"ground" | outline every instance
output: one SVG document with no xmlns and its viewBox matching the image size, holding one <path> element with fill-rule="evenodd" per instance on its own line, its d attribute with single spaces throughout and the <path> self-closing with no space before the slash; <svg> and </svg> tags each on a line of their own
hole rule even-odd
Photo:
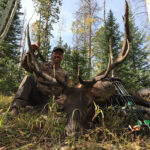
<svg viewBox="0 0 150 150">
<path fill-rule="evenodd" d="M 65 114 L 60 112 L 56 111 L 55 105 L 52 101 L 47 111 L 41 110 L 22 109 L 20 115 L 14 117 L 9 114 L 10 103 L 14 96 L 5 96 L 1 94 L 0 97 L 0 150 L 35 150 L 67 150 L 65 149 L 72 150 L 88 149 L 91 150 L 98 150 L 96 149 L 103 150 L 117 149 L 126 150 L 146 150 L 150 149 L 150 142 L 149 131 L 145 130 L 136 133 L 132 133 L 127 129 L 130 122 L 132 125 L 132 119 L 122 117 L 117 113 L 115 108 L 110 107 L 103 109 L 99 109 L 100 117 L 96 119 L 100 121 L 97 123 L 93 129 L 89 129 L 84 131 L 78 132 L 74 135 L 66 136 L 64 132 L 64 128 L 67 122 Z M 96 112 L 98 113 L 98 109 Z"/>
</svg>

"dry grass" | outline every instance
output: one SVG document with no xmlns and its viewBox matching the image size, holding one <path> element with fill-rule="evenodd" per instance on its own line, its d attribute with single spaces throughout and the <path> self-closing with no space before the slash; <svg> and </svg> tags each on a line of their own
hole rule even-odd
<svg viewBox="0 0 150 150">
<path fill-rule="evenodd" d="M 143 135 L 141 132 L 136 134 L 132 134 L 127 130 L 127 126 L 131 120 L 127 118 L 124 118 L 116 113 L 117 110 L 111 107 L 107 108 L 108 109 L 103 110 L 104 114 L 104 121 L 100 116 L 99 123 L 95 125 L 95 128 L 80 132 L 75 135 L 77 136 L 71 136 L 67 137 L 64 133 L 64 128 L 67 122 L 66 117 L 63 113 L 57 112 L 54 103 L 50 104 L 47 111 L 42 110 L 31 110 L 21 109 L 22 113 L 16 117 L 12 117 L 8 112 L 9 105 L 13 97 L 9 97 L 0 95 L 0 150 L 31 150 L 29 149 L 36 150 L 76 150 L 74 149 L 83 150 L 97 150 L 95 149 L 106 150 L 114 149 L 127 150 L 127 149 L 131 150 L 150 149 L 150 141 L 149 134 Z"/>
</svg>

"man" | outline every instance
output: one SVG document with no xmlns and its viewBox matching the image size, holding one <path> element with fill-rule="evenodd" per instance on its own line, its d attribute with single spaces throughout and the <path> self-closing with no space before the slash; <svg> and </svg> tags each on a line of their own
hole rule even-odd
<svg viewBox="0 0 150 150">
<path fill-rule="evenodd" d="M 53 96 L 57 97 L 61 95 L 63 91 L 62 92 L 63 89 L 59 86 L 49 86 L 42 84 L 42 81 L 44 81 L 44 79 L 40 77 L 36 77 L 34 78 L 30 76 L 26 75 L 28 76 L 25 76 L 20 85 L 14 99 L 12 103 L 12 112 L 11 110 L 12 115 L 17 115 L 19 112 L 19 107 L 33 106 L 37 106 L 46 105 L 44 104 L 48 103 L 49 99 L 53 97 Z M 51 62 L 47 62 L 40 64 L 41 71 L 46 73 L 51 76 L 54 77 L 57 75 L 64 83 L 68 84 L 69 79 L 68 74 L 67 72 L 60 67 L 61 62 L 63 58 L 64 49 L 63 51 L 63 49 L 59 47 L 55 47 L 52 52 L 51 57 Z M 27 52 L 24 57 L 21 64 L 23 68 L 27 71 L 32 73 L 32 69 L 31 71 L 30 68 L 27 63 L 27 58 L 30 54 L 31 53 Z M 36 43 L 32 45 L 32 49 L 34 50 L 38 50 L 39 48 L 39 43 Z"/>
</svg>

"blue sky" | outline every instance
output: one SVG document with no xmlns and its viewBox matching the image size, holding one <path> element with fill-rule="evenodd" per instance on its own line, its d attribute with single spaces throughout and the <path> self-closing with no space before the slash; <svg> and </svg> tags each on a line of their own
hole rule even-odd
<svg viewBox="0 0 150 150">
<path fill-rule="evenodd" d="M 64 24 L 64 29 L 62 33 L 61 32 L 62 38 L 63 38 L 65 43 L 71 44 L 72 40 L 72 34 L 70 29 L 72 24 L 73 18 L 73 14 L 75 11 L 76 5 L 77 7 L 77 2 L 74 0 L 72 0 L 72 2 L 69 0 L 63 0 L 63 4 L 60 9 L 61 14 L 60 15 L 60 21 L 63 20 Z M 22 0 L 22 11 L 26 10 L 26 20 L 30 20 L 31 19 L 30 23 L 32 24 L 38 17 L 37 16 L 35 12 L 34 14 L 34 9 L 32 0 Z M 52 40 L 53 45 L 55 45 L 57 40 L 58 40 L 59 34 L 60 36 L 59 31 L 59 24 L 60 23 L 56 24 L 55 23 L 53 32 L 54 38 Z M 33 18 L 32 16 L 33 14 Z"/>
<path fill-rule="evenodd" d="M 73 19 L 74 21 L 73 14 L 75 13 L 79 6 L 79 0 L 63 0 L 62 2 L 63 4 L 60 10 L 60 22 L 63 20 L 63 30 L 61 34 L 61 35 L 63 39 L 64 43 L 69 43 L 67 44 L 72 45 L 72 34 L 70 29 L 72 24 Z M 117 21 L 120 25 L 120 29 L 123 30 L 123 24 L 122 17 L 124 14 L 124 7 L 125 1 L 123 0 L 106 0 L 106 14 L 110 9 L 112 10 Z M 23 12 L 26 8 L 26 12 L 27 20 L 31 19 L 31 23 L 35 21 L 37 18 L 36 14 L 32 15 L 34 14 L 34 9 L 32 0 L 22 0 L 22 10 Z M 59 31 L 60 25 L 60 23 L 59 23 L 54 25 L 54 29 L 53 33 L 54 37 L 51 41 L 53 45 L 56 45 L 58 38 L 60 35 Z M 135 19 L 138 26 L 142 26 L 141 25 L 143 22 L 141 23 L 140 24 L 140 20 L 142 20 L 141 16 L 136 16 Z M 134 13 L 135 8 L 136 10 L 135 4 L 137 3 L 133 2 L 131 4 L 133 12 Z M 98 0 L 100 8 L 101 7 L 103 7 L 103 0 L 100 1 Z M 99 13 L 101 17 L 103 15 L 103 11 L 102 11 Z M 32 16 L 32 19 L 31 18 Z"/>
</svg>

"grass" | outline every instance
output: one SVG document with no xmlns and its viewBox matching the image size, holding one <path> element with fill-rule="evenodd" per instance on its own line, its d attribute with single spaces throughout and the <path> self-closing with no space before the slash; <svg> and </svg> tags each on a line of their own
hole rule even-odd
<svg viewBox="0 0 150 150">
<path fill-rule="evenodd" d="M 0 150 L 61 150 L 76 150 L 74 149 L 81 150 L 95 150 L 99 149 L 102 150 L 111 150 L 109 149 L 118 150 L 133 150 L 150 149 L 150 139 L 149 134 L 143 134 L 143 132 L 133 134 L 127 130 L 128 123 L 132 124 L 133 123 L 132 119 L 127 118 L 123 118 L 119 113 L 115 113 L 119 110 L 112 107 L 104 108 L 106 109 L 97 110 L 97 113 L 100 113 L 98 120 L 100 122 L 96 124 L 94 129 L 90 129 L 85 131 L 78 132 L 75 136 L 66 136 L 64 132 L 65 125 L 67 124 L 67 120 L 65 114 L 60 112 L 57 112 L 54 103 L 49 104 L 47 111 L 41 110 L 30 110 L 22 109 L 20 114 L 16 117 L 12 117 L 8 112 L 10 103 L 14 97 L 9 97 L 0 95 L 0 123 L 1 121 L 0 128 Z"/>
</svg>

